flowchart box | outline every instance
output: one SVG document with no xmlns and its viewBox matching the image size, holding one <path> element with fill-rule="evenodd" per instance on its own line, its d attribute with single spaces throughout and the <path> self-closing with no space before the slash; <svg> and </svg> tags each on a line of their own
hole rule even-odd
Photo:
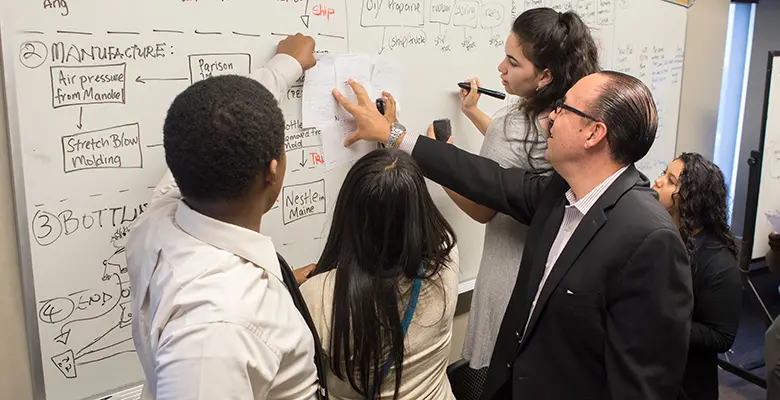
<svg viewBox="0 0 780 400">
<path fill-rule="evenodd" d="M 70 106 L 79 106 L 95 104 L 109 104 L 113 103 L 124 104 L 126 92 L 126 63 L 88 66 L 54 66 L 50 67 L 52 94 L 52 105 L 54 109 Z"/>
<path fill-rule="evenodd" d="M 214 76 L 234 74 L 243 75 L 247 75 L 251 73 L 251 55 L 246 53 L 217 53 L 213 54 L 193 54 L 188 56 L 189 60 L 190 79 L 191 84 L 208 78 Z"/>
<path fill-rule="evenodd" d="M 62 137 L 63 165 L 65 173 L 91 169 L 122 168 L 142 168 L 143 160 L 140 139 L 139 123 L 133 123 L 103 129 L 73 134 Z"/>
</svg>

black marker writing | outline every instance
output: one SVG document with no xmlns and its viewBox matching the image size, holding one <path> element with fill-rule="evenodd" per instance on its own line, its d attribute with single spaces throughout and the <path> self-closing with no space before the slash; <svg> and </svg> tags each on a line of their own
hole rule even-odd
<svg viewBox="0 0 780 400">
<path fill-rule="evenodd" d="M 165 42 L 148 45 L 133 45 L 125 47 L 113 46 L 93 46 L 83 47 L 79 45 L 62 42 L 56 42 L 51 45 L 51 61 L 54 63 L 64 64 L 75 63 L 79 64 L 97 61 L 116 61 L 135 60 L 158 59 L 163 58 L 170 54 L 171 50 Z"/>
</svg>

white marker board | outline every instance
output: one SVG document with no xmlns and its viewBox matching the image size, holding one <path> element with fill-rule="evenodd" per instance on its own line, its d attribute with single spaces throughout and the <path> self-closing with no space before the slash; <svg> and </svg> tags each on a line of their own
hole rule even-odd
<svg viewBox="0 0 780 400">
<path fill-rule="evenodd" d="M 752 259 L 764 257 L 769 249 L 768 236 L 773 230 L 772 226 L 766 217 L 765 213 L 780 213 L 780 50 L 769 53 L 764 111 L 763 131 L 760 144 L 762 151 L 761 175 L 758 197 L 758 203 L 753 241 Z"/>
<path fill-rule="evenodd" d="M 403 63 L 402 122 L 411 130 L 423 132 L 434 118 L 450 117 L 458 145 L 477 153 L 482 137 L 460 113 L 456 82 L 478 75 L 486 87 L 501 88 L 496 66 L 503 57 L 504 42 L 513 16 L 529 8 L 548 5 L 560 10 L 575 9 L 581 13 L 601 45 L 603 66 L 636 74 L 652 87 L 660 107 L 662 124 L 656 145 L 640 167 L 652 176 L 673 156 L 686 18 L 685 8 L 659 0 L 510 1 L 446 0 L 116 0 L 109 2 L 96 0 L 23 2 L 4 0 L 2 18 L 3 53 L 27 314 L 36 398 L 59 400 L 97 398 L 130 387 L 121 397 L 133 398 L 143 377 L 130 338 L 129 287 L 123 251 L 124 236 L 142 211 L 165 168 L 161 135 L 162 121 L 171 100 L 192 82 L 213 74 L 246 73 L 268 61 L 283 35 L 302 31 L 315 37 L 319 50 L 334 53 L 365 53 Z M 346 168 L 325 172 L 318 129 L 301 130 L 301 87 L 293 87 L 281 102 L 287 120 L 286 147 L 289 168 L 279 204 L 264 220 L 263 232 L 273 237 L 279 251 L 296 267 L 317 260 L 328 227 L 329 215 Z M 429 184 L 436 202 L 459 236 L 463 287 L 473 284 L 481 255 L 484 228 L 463 215 L 437 185 Z M 480 106 L 490 114 L 504 104 L 485 96 Z"/>
</svg>

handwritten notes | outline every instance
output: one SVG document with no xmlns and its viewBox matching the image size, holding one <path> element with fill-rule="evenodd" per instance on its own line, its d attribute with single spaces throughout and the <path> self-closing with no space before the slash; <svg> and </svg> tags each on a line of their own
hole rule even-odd
<svg viewBox="0 0 780 400">
<path fill-rule="evenodd" d="M 768 163 L 768 169 L 770 179 L 780 180 L 780 142 L 773 139 L 769 139 L 766 144 L 763 156 Z M 770 132 L 769 127 L 766 132 Z M 780 67 L 778 70 L 780 71 Z"/>
<path fill-rule="evenodd" d="M 382 91 L 387 92 L 391 94 L 396 101 L 396 116 L 399 116 L 401 107 L 400 100 L 402 97 L 401 89 L 402 71 L 399 63 L 388 57 L 382 57 L 376 61 L 371 78 L 371 86 L 373 91 L 372 98 L 378 98 L 382 97 Z"/>
<path fill-rule="evenodd" d="M 353 103 L 357 103 L 357 97 L 347 82 L 350 78 L 365 86 L 371 100 L 381 97 L 382 90 L 390 92 L 398 103 L 401 83 L 398 65 L 389 60 L 383 59 L 372 67 L 372 60 L 367 54 L 350 54 L 346 55 L 319 55 L 317 65 L 305 74 L 302 116 L 304 128 L 316 127 L 320 129 L 326 170 L 332 169 L 338 166 L 352 163 L 377 147 L 374 143 L 360 141 L 346 148 L 342 142 L 356 129 L 354 118 L 333 99 L 332 89 L 336 88 Z"/>
<path fill-rule="evenodd" d="M 336 87 L 335 68 L 335 57 L 331 55 L 326 54 L 317 56 L 317 62 L 316 66 L 308 70 L 305 74 L 303 99 L 302 100 L 302 119 L 304 128 L 310 128 L 325 125 L 334 122 L 337 114 L 338 104 L 332 94 L 332 90 Z"/>
<path fill-rule="evenodd" d="M 353 124 L 342 121 L 338 121 L 322 127 L 322 137 L 325 166 L 326 171 L 345 164 L 350 164 L 376 148 L 376 144 L 372 142 L 362 141 L 353 144 L 349 147 L 345 147 L 343 143 L 345 138 L 349 135 L 354 132 Z"/>
<path fill-rule="evenodd" d="M 768 220 L 770 223 L 774 232 L 780 232 L 780 213 L 776 210 L 773 212 L 766 212 L 765 215 Z"/>
<path fill-rule="evenodd" d="M 349 78 L 356 81 L 364 86 L 370 96 L 373 91 L 371 87 L 371 61 L 368 55 L 361 54 L 339 55 L 335 60 L 336 88 L 348 99 L 353 103 L 357 103 L 357 97 L 348 83 Z M 354 119 L 343 107 L 339 107 L 338 112 L 338 116 L 340 120 L 351 124 L 354 131 Z"/>
</svg>

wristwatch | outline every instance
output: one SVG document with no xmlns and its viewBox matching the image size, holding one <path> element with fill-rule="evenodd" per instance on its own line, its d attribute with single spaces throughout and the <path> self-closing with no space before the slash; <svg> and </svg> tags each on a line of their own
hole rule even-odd
<svg viewBox="0 0 780 400">
<path fill-rule="evenodd" d="M 406 132 L 406 128 L 398 122 L 394 122 L 391 126 L 390 133 L 387 143 L 386 142 L 387 147 L 394 147 L 396 142 L 400 136 Z"/>
</svg>

